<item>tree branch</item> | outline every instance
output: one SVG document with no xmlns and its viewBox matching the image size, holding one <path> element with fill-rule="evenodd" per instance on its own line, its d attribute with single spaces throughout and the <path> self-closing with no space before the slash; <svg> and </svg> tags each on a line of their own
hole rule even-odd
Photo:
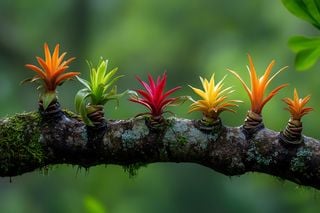
<svg viewBox="0 0 320 213">
<path fill-rule="evenodd" d="M 187 162 L 200 164 L 228 176 L 241 175 L 247 172 L 259 172 L 268 174 L 300 184 L 320 189 L 320 144 L 318 140 L 304 136 L 304 143 L 297 145 L 284 144 L 278 140 L 279 133 L 265 128 L 256 133 L 251 139 L 247 139 L 239 127 L 223 127 L 219 133 L 205 133 L 197 129 L 194 121 L 185 119 L 173 118 L 167 120 L 168 125 L 166 129 L 159 131 L 150 130 L 143 119 L 107 121 L 107 128 L 96 129 L 87 127 L 71 113 L 61 117 L 42 120 L 38 112 L 30 112 L 13 116 L 0 121 L 0 177 L 20 175 L 49 165 L 62 164 L 71 164 L 86 167 L 102 164 L 116 164 L 125 166 L 134 165 L 140 165 L 158 162 Z"/>
</svg>

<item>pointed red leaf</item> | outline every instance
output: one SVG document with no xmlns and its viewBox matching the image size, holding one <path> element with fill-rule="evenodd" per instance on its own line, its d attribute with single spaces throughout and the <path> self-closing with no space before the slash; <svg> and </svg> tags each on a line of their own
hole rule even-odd
<svg viewBox="0 0 320 213">
<path fill-rule="evenodd" d="M 138 77 L 136 77 L 137 79 L 140 83 L 145 89 L 146 90 L 136 90 L 138 94 L 139 94 L 143 97 L 141 98 L 133 98 L 129 99 L 130 101 L 141 104 L 147 107 L 150 111 L 151 116 L 160 116 L 163 114 L 165 107 L 175 100 L 177 99 L 175 98 L 168 98 L 169 94 L 170 95 L 177 90 L 181 88 L 182 87 L 176 87 L 166 92 L 164 90 L 166 85 L 167 77 L 166 73 L 165 72 L 162 76 L 158 76 L 155 81 L 152 76 L 148 73 L 148 78 L 149 84 L 143 81 Z"/>
</svg>

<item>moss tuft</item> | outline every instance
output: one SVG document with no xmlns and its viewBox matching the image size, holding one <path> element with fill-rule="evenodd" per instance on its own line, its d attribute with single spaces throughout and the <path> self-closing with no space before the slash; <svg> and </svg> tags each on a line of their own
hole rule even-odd
<svg viewBox="0 0 320 213">
<path fill-rule="evenodd" d="M 81 116 L 67 109 L 64 109 L 62 110 L 67 117 L 76 119 L 77 120 L 81 120 Z"/>
<path fill-rule="evenodd" d="M 40 134 L 40 123 L 41 119 L 40 115 L 36 112 L 29 112 L 31 113 L 18 114 L 0 121 L 0 174 L 22 173 L 25 170 L 29 169 L 25 167 L 30 167 L 30 165 L 42 165 L 44 158 L 42 146 L 39 142 Z"/>
<path fill-rule="evenodd" d="M 132 178 L 136 176 L 137 176 L 138 172 L 138 171 L 141 167 L 145 167 L 148 165 L 144 163 L 132 163 L 134 164 L 123 165 L 122 167 L 125 172 L 128 173 L 130 178 Z"/>
</svg>

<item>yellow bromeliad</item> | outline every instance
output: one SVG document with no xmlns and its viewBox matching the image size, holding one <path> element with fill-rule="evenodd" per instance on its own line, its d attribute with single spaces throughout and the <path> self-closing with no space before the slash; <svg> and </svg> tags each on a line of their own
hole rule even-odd
<svg viewBox="0 0 320 213">
<path fill-rule="evenodd" d="M 214 73 L 209 81 L 205 78 L 200 77 L 201 82 L 203 87 L 203 90 L 193 87 L 189 85 L 190 88 L 198 95 L 203 99 L 201 99 L 196 101 L 192 99 L 193 103 L 190 107 L 189 113 L 191 112 L 198 111 L 202 112 L 206 119 L 217 120 L 220 113 L 224 111 L 236 112 L 231 108 L 237 106 L 236 102 L 242 102 L 238 100 L 226 100 L 230 93 L 234 92 L 234 90 L 231 90 L 231 87 L 223 88 L 223 82 L 225 77 L 215 85 Z"/>
<path fill-rule="evenodd" d="M 293 99 L 287 97 L 282 100 L 287 104 L 287 108 L 284 108 L 289 111 L 293 120 L 297 120 L 300 121 L 303 116 L 307 114 L 314 109 L 310 107 L 305 107 L 305 106 L 309 101 L 311 97 L 310 95 L 307 96 L 303 98 L 299 98 L 299 97 L 298 93 L 296 89 L 294 89 L 294 95 Z"/>
<path fill-rule="evenodd" d="M 237 72 L 227 69 L 238 78 L 241 82 L 246 91 L 247 92 L 251 102 L 251 111 L 260 115 L 265 104 L 273 98 L 279 91 L 280 90 L 285 87 L 289 85 L 287 84 L 283 84 L 279 86 L 274 89 L 266 96 L 265 95 L 266 90 L 268 86 L 275 77 L 281 72 L 287 68 L 288 67 L 284 67 L 277 72 L 270 78 L 269 77 L 272 69 L 275 63 L 273 59 L 266 69 L 264 74 L 259 78 L 256 72 L 252 59 L 250 55 L 248 55 L 249 62 L 249 66 L 248 69 L 250 77 L 251 84 L 251 88 L 250 90 L 248 86 L 240 76 Z"/>
</svg>

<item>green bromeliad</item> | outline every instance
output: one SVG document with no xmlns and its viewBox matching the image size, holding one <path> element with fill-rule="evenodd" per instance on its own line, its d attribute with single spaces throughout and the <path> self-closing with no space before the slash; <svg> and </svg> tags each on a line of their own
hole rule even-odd
<svg viewBox="0 0 320 213">
<path fill-rule="evenodd" d="M 91 126 L 93 125 L 92 121 L 88 118 L 88 114 L 95 112 L 98 109 L 105 105 L 108 101 L 113 100 L 117 101 L 118 105 L 118 99 L 122 96 L 128 92 L 126 91 L 119 94 L 117 91 L 117 86 L 113 84 L 115 84 L 119 78 L 123 77 L 123 75 L 115 76 L 119 68 L 115 68 L 107 72 L 108 60 L 101 59 L 97 67 L 98 68 L 94 68 L 91 62 L 88 62 L 90 73 L 90 80 L 88 81 L 79 77 L 77 77 L 81 84 L 82 84 L 86 87 L 80 90 L 79 90 L 75 97 L 75 102 L 76 110 L 81 116 L 83 120 L 86 124 Z"/>
</svg>

